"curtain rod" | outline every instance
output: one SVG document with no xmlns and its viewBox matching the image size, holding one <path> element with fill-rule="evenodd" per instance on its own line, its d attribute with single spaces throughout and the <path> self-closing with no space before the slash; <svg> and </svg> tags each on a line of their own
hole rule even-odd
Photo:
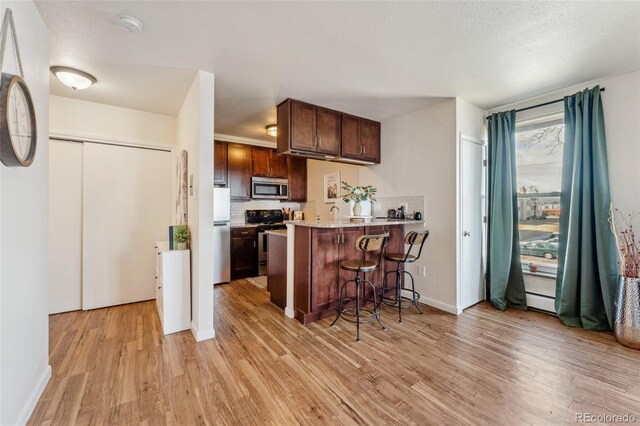
<svg viewBox="0 0 640 426">
<path fill-rule="evenodd" d="M 516 113 L 545 106 L 561 102 L 565 99 L 563 98 L 543 103 L 527 107 L 520 109 L 515 110 Z M 605 87 L 603 87 L 599 89 L 601 92 L 605 91 Z M 487 121 L 491 119 L 491 115 L 490 115 L 486 117 Z"/>
</svg>

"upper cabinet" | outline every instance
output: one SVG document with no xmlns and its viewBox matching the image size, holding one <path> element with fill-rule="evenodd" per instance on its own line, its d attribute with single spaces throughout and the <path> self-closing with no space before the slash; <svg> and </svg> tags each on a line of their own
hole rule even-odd
<svg viewBox="0 0 640 426">
<path fill-rule="evenodd" d="M 214 141 L 214 185 L 227 186 L 227 143 L 220 141 Z"/>
<path fill-rule="evenodd" d="M 287 161 L 286 157 L 277 154 L 276 150 L 268 148 L 255 146 L 251 148 L 252 176 L 287 179 Z"/>
<path fill-rule="evenodd" d="M 230 189 L 230 196 L 232 200 L 240 201 L 245 200 L 250 200 L 251 196 L 251 171 L 252 163 L 251 146 L 242 144 L 232 143 L 227 143 L 227 154 L 228 186 Z"/>
<path fill-rule="evenodd" d="M 288 201 L 303 202 L 307 202 L 307 159 L 299 156 L 286 156 L 288 164 L 288 197 Z"/>
<path fill-rule="evenodd" d="M 311 158 L 320 158 L 346 162 L 372 164 L 380 162 L 380 123 L 292 99 L 287 99 L 278 105 L 278 152 L 282 153 L 302 155 Z"/>
</svg>

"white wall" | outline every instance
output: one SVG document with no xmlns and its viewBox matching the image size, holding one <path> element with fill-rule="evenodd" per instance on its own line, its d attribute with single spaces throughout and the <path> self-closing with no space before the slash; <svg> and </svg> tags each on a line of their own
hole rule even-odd
<svg viewBox="0 0 640 426">
<path fill-rule="evenodd" d="M 191 232 L 192 298 L 192 330 L 197 341 L 215 337 L 213 323 L 213 210 L 213 161 L 214 109 L 214 75 L 200 70 L 196 76 L 179 112 L 177 119 L 177 150 L 188 150 L 188 174 L 194 178 L 194 194 L 188 197 L 188 224 Z"/>
<path fill-rule="evenodd" d="M 13 10 L 25 74 L 36 108 L 38 143 L 35 160 L 29 168 L 10 168 L 0 165 L 0 406 L 0 424 L 11 425 L 25 423 L 51 374 L 48 359 L 48 178 L 49 88 L 49 46 L 47 30 L 33 2 L 2 2 L 1 8 L 3 17 L 7 6 Z M 9 36 L 3 71 L 17 74 L 15 55 Z"/>
<path fill-rule="evenodd" d="M 426 196 L 425 221 L 430 235 L 421 259 L 409 269 L 416 279 L 416 290 L 420 292 L 425 303 L 450 312 L 456 312 L 456 159 L 456 99 L 448 99 L 432 106 L 384 121 L 381 128 L 382 146 L 382 161 L 380 165 L 360 168 L 359 185 L 372 185 L 378 188 L 380 197 L 401 196 Z M 420 277 L 417 272 L 417 266 L 427 266 L 427 277 Z"/>
<path fill-rule="evenodd" d="M 634 210 L 640 211 L 640 163 L 640 71 L 579 84 L 565 89 L 494 109 L 494 111 L 502 111 L 512 109 L 518 109 L 571 95 L 586 88 L 591 88 L 598 84 L 607 90 L 601 93 L 604 110 L 611 192 L 614 206 L 627 212 Z M 530 110 L 525 113 L 519 114 L 520 118 L 563 112 L 563 103 L 557 103 L 552 106 Z"/>
<path fill-rule="evenodd" d="M 106 140 L 133 143 L 169 144 L 173 146 L 176 142 L 176 130 L 177 122 L 176 117 L 92 102 L 50 95 L 50 130 L 52 135 L 63 136 L 70 136 L 95 140 Z"/>
<path fill-rule="evenodd" d="M 309 159 L 307 162 L 307 202 L 304 206 L 304 215 L 307 220 L 315 220 L 317 215 L 323 220 L 329 220 L 333 219 L 333 214 L 329 212 L 332 206 L 337 205 L 341 208 L 341 215 L 347 215 L 346 206 L 341 206 L 342 203 L 338 203 L 324 204 L 324 175 L 330 173 L 341 172 L 341 180 L 348 182 L 351 185 L 359 185 L 360 177 L 360 170 L 364 167 L 348 164 Z"/>
</svg>

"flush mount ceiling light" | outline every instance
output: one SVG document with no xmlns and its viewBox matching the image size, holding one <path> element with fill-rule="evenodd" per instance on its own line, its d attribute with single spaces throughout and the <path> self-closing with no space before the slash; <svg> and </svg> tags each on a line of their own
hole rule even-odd
<svg viewBox="0 0 640 426">
<path fill-rule="evenodd" d="M 86 89 L 97 82 L 97 79 L 92 75 L 80 70 L 69 67 L 59 66 L 52 66 L 50 70 L 62 83 L 74 90 L 81 90 Z"/>
<path fill-rule="evenodd" d="M 127 15 L 120 15 L 117 19 L 118 25 L 122 28 L 131 33 L 138 33 L 142 32 L 144 27 L 141 21 L 131 16 Z"/>
<path fill-rule="evenodd" d="M 275 124 L 270 124 L 265 127 L 267 135 L 274 137 L 277 137 L 277 125 Z"/>
</svg>

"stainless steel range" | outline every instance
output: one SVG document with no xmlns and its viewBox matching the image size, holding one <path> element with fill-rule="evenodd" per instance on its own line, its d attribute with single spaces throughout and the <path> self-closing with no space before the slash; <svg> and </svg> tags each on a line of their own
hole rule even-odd
<svg viewBox="0 0 640 426">
<path fill-rule="evenodd" d="M 259 271 L 259 275 L 267 275 L 267 263 L 268 239 L 265 234 L 265 230 L 286 229 L 286 225 L 283 224 L 284 218 L 282 211 L 278 210 L 246 210 L 246 224 L 257 224 L 258 267 Z"/>
</svg>

